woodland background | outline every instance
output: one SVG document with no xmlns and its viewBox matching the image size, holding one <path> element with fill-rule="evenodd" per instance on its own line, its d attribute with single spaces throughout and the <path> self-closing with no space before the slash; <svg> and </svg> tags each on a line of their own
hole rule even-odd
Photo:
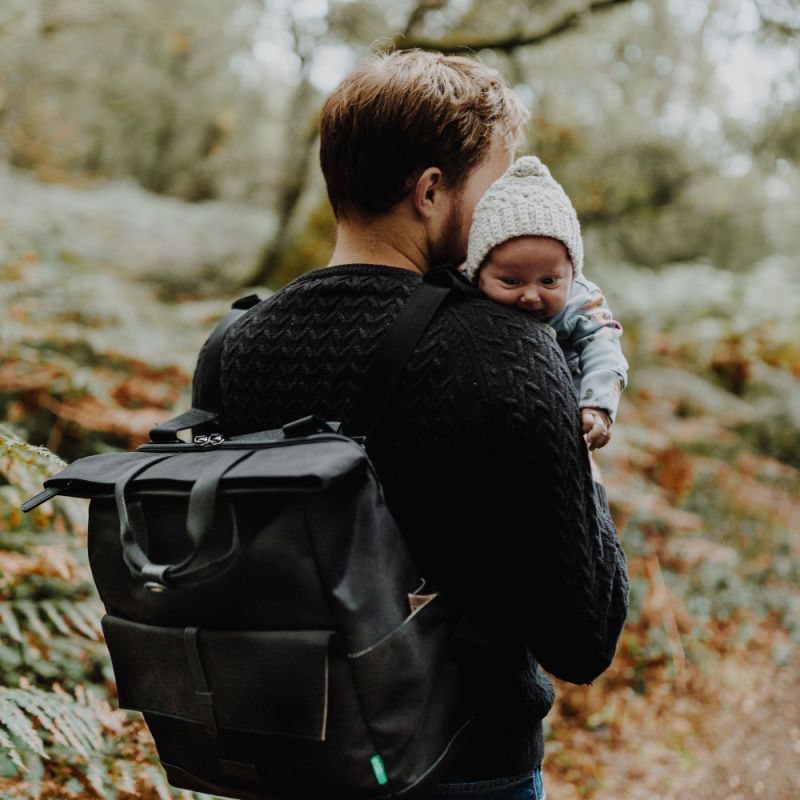
<svg viewBox="0 0 800 800">
<path fill-rule="evenodd" d="M 612 442 L 599 456 L 632 575 L 632 610 L 613 668 L 590 688 L 560 685 L 557 707 L 548 719 L 547 792 L 553 800 L 800 797 L 800 691 L 797 656 L 800 627 L 800 6 L 795 0 L 316 0 L 0 0 L 0 540 L 0 795 L 4 798 L 171 798 L 138 717 L 116 710 L 114 684 L 99 627 L 100 609 L 85 565 L 85 504 L 64 499 L 23 517 L 18 508 L 65 459 L 140 444 L 151 426 L 187 405 L 194 358 L 206 334 L 234 298 L 256 287 L 263 294 L 327 260 L 333 227 L 316 159 L 316 114 L 324 97 L 357 57 L 377 48 L 417 47 L 473 53 L 503 72 L 533 112 L 528 150 L 545 159 L 577 205 L 585 234 L 587 274 L 603 286 L 624 332 L 632 373 Z"/>
</svg>

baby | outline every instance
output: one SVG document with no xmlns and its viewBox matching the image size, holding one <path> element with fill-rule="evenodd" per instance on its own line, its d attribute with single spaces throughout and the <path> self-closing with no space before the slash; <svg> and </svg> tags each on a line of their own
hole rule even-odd
<svg viewBox="0 0 800 800">
<path fill-rule="evenodd" d="M 470 232 L 467 259 L 464 268 L 465 275 L 493 300 L 519 308 L 551 326 L 564 353 L 581 409 L 583 431 L 590 450 L 605 446 L 610 439 L 612 425 L 616 418 L 620 395 L 627 382 L 628 365 L 620 347 L 621 325 L 614 320 L 599 287 L 582 276 L 583 246 L 576 211 L 563 189 L 537 157 L 526 156 L 519 159 L 486 193 L 476 207 Z"/>
</svg>

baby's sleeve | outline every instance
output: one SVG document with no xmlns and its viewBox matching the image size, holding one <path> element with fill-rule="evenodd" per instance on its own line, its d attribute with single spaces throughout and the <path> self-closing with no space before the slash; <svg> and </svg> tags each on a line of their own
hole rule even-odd
<svg viewBox="0 0 800 800">
<path fill-rule="evenodd" d="M 613 422 L 616 418 L 620 396 L 627 383 L 628 365 L 621 348 L 622 325 L 615 320 L 599 286 L 581 276 L 574 280 L 566 307 L 549 324 L 556 330 L 557 339 L 568 359 L 577 357 L 580 376 L 580 385 L 578 398 L 580 407 L 593 407 L 606 410 Z"/>
</svg>

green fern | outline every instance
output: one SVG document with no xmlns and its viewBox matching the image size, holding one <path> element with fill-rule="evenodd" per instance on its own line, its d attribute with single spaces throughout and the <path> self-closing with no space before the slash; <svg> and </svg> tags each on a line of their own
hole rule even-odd
<svg viewBox="0 0 800 800">
<path fill-rule="evenodd" d="M 102 606 L 90 582 L 85 547 L 86 503 L 68 498 L 56 498 L 25 517 L 18 512 L 21 501 L 38 492 L 44 480 L 64 465 L 45 449 L 27 445 L 11 428 L 0 424 L 0 476 L 8 483 L 0 488 L 0 678 L 11 688 L 0 688 L 0 748 L 6 774 L 16 774 L 27 798 L 94 797 L 108 800 L 145 794 L 164 799 L 206 797 L 172 789 L 158 765 L 152 744 L 143 735 L 139 716 L 112 709 L 106 695 L 111 666 L 102 639 Z M 83 686 L 90 674 L 100 683 L 90 688 Z M 52 685 L 54 680 L 68 687 L 70 692 Z M 140 742 L 131 750 L 131 741 Z"/>
<path fill-rule="evenodd" d="M 86 600 L 63 600 L 57 601 L 45 600 L 38 602 L 27 600 L 12 602 L 0 602 L 0 635 L 5 635 L 24 646 L 31 645 L 31 638 L 35 643 L 48 644 L 56 634 L 67 636 L 79 635 L 92 641 L 100 641 L 102 637 L 101 620 L 103 610 L 101 604 L 93 598 Z"/>
<path fill-rule="evenodd" d="M 4 475 L 9 483 L 30 494 L 35 494 L 41 490 L 41 482 L 67 465 L 59 457 L 45 448 L 31 445 L 24 441 L 9 425 L 0 424 L 0 474 Z"/>
<path fill-rule="evenodd" d="M 111 800 L 120 796 L 137 794 L 141 791 L 155 792 L 161 800 L 207 798 L 211 796 L 179 791 L 169 786 L 163 773 L 152 761 L 133 763 L 120 757 L 116 749 L 122 747 L 127 741 L 123 728 L 126 716 L 84 689 L 76 690 L 74 697 L 59 689 L 48 692 L 37 689 L 19 689 L 0 688 L 0 749 L 29 787 L 28 796 L 35 799 L 51 796 L 42 794 L 51 763 L 60 765 L 58 773 L 65 789 L 71 793 Z"/>
<path fill-rule="evenodd" d="M 38 776 L 38 789 L 28 795 L 35 798 L 40 796 L 42 784 L 41 777 L 47 773 L 46 762 L 53 761 L 72 765 L 75 783 L 91 789 L 97 797 L 103 798 L 116 796 L 114 770 L 109 768 L 109 743 L 104 737 L 107 725 L 104 721 L 111 721 L 115 733 L 119 732 L 122 718 L 120 712 L 113 712 L 107 704 L 99 703 L 84 692 L 77 692 L 74 697 L 61 690 L 47 692 L 34 688 L 0 689 L 0 748 L 6 752 L 11 762 L 30 786 L 30 772 Z"/>
<path fill-rule="evenodd" d="M 46 448 L 30 445 L 9 425 L 0 423 L 0 477 L 9 485 L 0 487 L 0 526 L 11 530 L 46 529 L 81 534 L 86 531 L 87 510 L 86 504 L 73 498 L 60 498 L 44 504 L 26 517 L 20 512 L 20 505 L 25 500 L 41 491 L 43 482 L 66 466 L 65 462 Z"/>
</svg>

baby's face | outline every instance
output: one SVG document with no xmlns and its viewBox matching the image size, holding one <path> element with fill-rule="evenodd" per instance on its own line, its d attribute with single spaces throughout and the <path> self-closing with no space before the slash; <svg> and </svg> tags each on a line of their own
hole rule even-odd
<svg viewBox="0 0 800 800">
<path fill-rule="evenodd" d="M 557 315 L 566 305 L 572 281 L 572 267 L 567 250 L 563 243 L 550 237 L 534 236 L 525 236 L 508 240 L 492 249 L 484 261 L 479 273 L 478 286 L 490 298 L 503 304 L 515 306 L 532 314 L 538 319 L 545 320 Z"/>
</svg>

